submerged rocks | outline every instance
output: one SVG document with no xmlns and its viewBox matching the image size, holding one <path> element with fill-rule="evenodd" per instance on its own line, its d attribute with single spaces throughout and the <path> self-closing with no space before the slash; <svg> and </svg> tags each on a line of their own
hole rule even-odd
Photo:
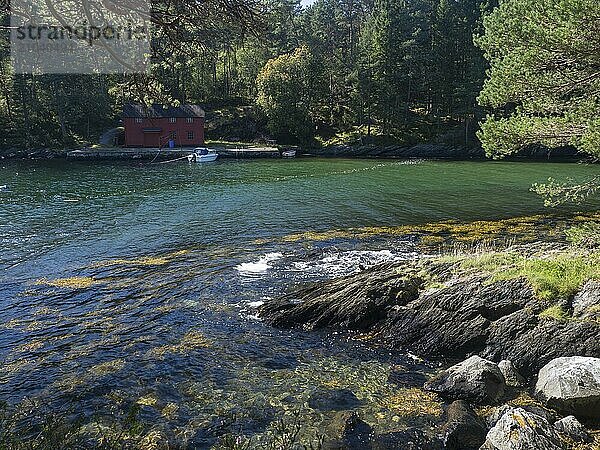
<svg viewBox="0 0 600 450">
<path fill-rule="evenodd" d="M 368 447 L 372 437 L 373 430 L 368 424 L 361 420 L 356 412 L 350 411 L 340 411 L 335 416 L 327 428 L 327 437 L 323 444 L 323 450 L 360 450 Z"/>
<path fill-rule="evenodd" d="M 449 368 L 441 373 L 425 384 L 425 389 L 437 393 L 443 397 L 453 399 L 469 400 L 481 404 L 492 404 L 497 402 L 502 398 L 505 388 L 505 382 L 504 377 L 496 364 L 490 361 L 483 359 L 478 356 L 472 356 L 466 360 Z"/>
<path fill-rule="evenodd" d="M 412 427 L 405 430 L 391 432 L 379 435 L 374 438 L 371 446 L 371 450 L 425 450 L 443 450 L 443 444 L 439 439 L 429 436 L 423 431 L 417 428 Z"/>
<path fill-rule="evenodd" d="M 484 443 L 487 430 L 483 421 L 476 414 L 466 401 L 461 400 L 457 400 L 450 405 L 447 412 L 448 417 L 445 425 L 443 426 L 442 431 L 444 438 L 444 448 L 447 450 L 476 450 Z"/>
<path fill-rule="evenodd" d="M 361 402 L 351 390 L 347 389 L 332 389 L 328 390 L 319 390 L 312 394 L 308 400 L 308 404 L 311 408 L 323 411 L 347 410 L 360 406 Z"/>
<path fill-rule="evenodd" d="M 553 360 L 540 370 L 536 386 L 536 395 L 544 401 L 546 405 L 559 411 L 581 417 L 600 418 L 600 359 L 588 357 L 562 357 Z"/>
<path fill-rule="evenodd" d="M 398 266 L 388 264 L 363 271 L 358 274 L 345 277 L 302 289 L 277 299 L 267 302 L 259 308 L 258 314 L 272 325 L 282 327 L 302 326 L 306 329 L 332 328 L 356 330 L 366 330 L 385 318 L 390 307 L 397 305 L 404 305 L 417 297 L 423 285 L 423 279 L 413 271 L 406 272 L 399 270 Z"/>
<path fill-rule="evenodd" d="M 481 448 L 483 450 L 561 450 L 566 448 L 559 435 L 550 423 L 543 417 L 520 408 L 512 408 L 507 410 L 487 434 L 485 442 Z"/>
<path fill-rule="evenodd" d="M 440 440 L 436 437 L 429 435 L 419 428 L 413 427 L 404 430 L 394 431 L 382 434 L 375 434 L 371 426 L 360 419 L 357 413 L 352 411 L 339 411 L 334 417 L 326 429 L 325 438 L 321 448 L 325 450 L 401 450 L 441 450 L 445 448 Z"/>
</svg>

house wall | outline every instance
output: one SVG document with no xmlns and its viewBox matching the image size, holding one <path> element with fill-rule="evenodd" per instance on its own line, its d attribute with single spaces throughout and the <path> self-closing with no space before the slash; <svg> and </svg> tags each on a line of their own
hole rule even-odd
<svg viewBox="0 0 600 450">
<path fill-rule="evenodd" d="M 177 117 L 175 123 L 171 123 L 168 118 L 146 118 L 142 119 L 141 123 L 137 123 L 135 118 L 123 118 L 125 130 L 125 146 L 130 147 L 151 147 L 168 146 L 168 141 L 172 133 L 176 134 L 175 140 L 176 146 L 200 146 L 204 145 L 204 118 L 198 117 L 194 117 L 192 123 L 188 123 L 186 118 Z M 158 132 L 143 131 L 150 128 L 158 129 Z M 193 132 L 193 139 L 188 139 L 188 132 Z"/>
</svg>

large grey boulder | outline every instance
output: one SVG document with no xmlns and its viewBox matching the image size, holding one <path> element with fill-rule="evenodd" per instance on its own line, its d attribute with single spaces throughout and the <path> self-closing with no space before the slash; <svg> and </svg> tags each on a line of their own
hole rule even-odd
<svg viewBox="0 0 600 450">
<path fill-rule="evenodd" d="M 592 280 L 587 282 L 579 292 L 575 296 L 572 303 L 573 307 L 573 315 L 580 318 L 591 317 L 600 314 L 600 281 Z"/>
<path fill-rule="evenodd" d="M 455 400 L 466 400 L 481 404 L 490 404 L 497 403 L 504 396 L 505 384 L 504 377 L 496 364 L 477 356 L 472 356 L 464 361 L 449 368 L 438 375 L 429 381 L 424 386 L 426 390 L 438 393 L 443 397 Z"/>
<path fill-rule="evenodd" d="M 563 357 L 554 359 L 544 366 L 539 372 L 535 390 L 537 395 L 547 406 L 575 416 L 596 418 L 600 418 L 600 358 L 580 357 Z"/>
<path fill-rule="evenodd" d="M 543 417 L 527 411 L 521 408 L 512 408 L 506 412 L 490 430 L 487 434 L 485 442 L 482 446 L 480 450 L 559 450 L 566 449 L 566 446 L 553 426 Z"/>
<path fill-rule="evenodd" d="M 583 426 L 574 416 L 571 415 L 559 420 L 554 423 L 554 428 L 576 442 L 591 443 L 593 439 Z"/>
</svg>

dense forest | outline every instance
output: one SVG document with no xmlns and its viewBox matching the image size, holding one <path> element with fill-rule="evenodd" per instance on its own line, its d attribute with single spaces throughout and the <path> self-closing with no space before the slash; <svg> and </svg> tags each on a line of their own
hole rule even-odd
<svg viewBox="0 0 600 450">
<path fill-rule="evenodd" d="M 492 7 L 487 0 L 318 0 L 307 8 L 295 0 L 262 0 L 257 3 L 242 2 L 236 9 L 224 11 L 217 0 L 196 11 L 179 5 L 187 13 L 167 24 L 156 23 L 155 57 L 150 75 L 14 75 L 11 71 L 8 32 L 3 33 L 1 46 L 0 147 L 36 148 L 47 147 L 61 148 L 97 142 L 100 133 L 119 124 L 120 113 L 125 102 L 196 103 L 203 105 L 208 113 L 208 137 L 214 139 L 236 139 L 248 141 L 263 137 L 276 139 L 280 142 L 308 145 L 325 145 L 335 143 L 406 143 L 438 140 L 460 144 L 474 144 L 477 122 L 485 116 L 476 101 L 485 79 L 486 61 L 473 39 L 482 31 L 482 15 Z M 162 15 L 174 14 L 166 5 Z"/>
</svg>

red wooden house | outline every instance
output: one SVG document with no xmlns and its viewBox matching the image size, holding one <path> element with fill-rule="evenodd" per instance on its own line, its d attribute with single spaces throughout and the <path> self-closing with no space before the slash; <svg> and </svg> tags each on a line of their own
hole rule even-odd
<svg viewBox="0 0 600 450">
<path fill-rule="evenodd" d="M 171 140 L 176 147 L 192 147 L 204 145 L 204 128 L 205 114 L 203 109 L 197 105 L 186 104 L 178 107 L 164 107 L 160 105 L 154 105 L 150 107 L 134 104 L 128 104 L 124 107 L 123 120 L 125 131 L 125 147 L 168 147 Z"/>
</svg>

